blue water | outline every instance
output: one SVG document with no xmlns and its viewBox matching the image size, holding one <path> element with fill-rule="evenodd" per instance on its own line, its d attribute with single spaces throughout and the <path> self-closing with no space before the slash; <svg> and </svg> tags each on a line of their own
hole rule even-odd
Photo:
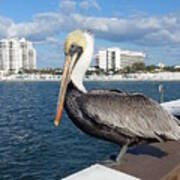
<svg viewBox="0 0 180 180">
<path fill-rule="evenodd" d="M 0 85 L 0 179 L 53 179 L 59 179 L 87 166 L 93 163 L 107 159 L 113 154 L 116 154 L 119 150 L 119 146 L 93 138 L 83 133 L 73 125 L 65 112 L 63 112 L 62 119 L 60 125 L 57 129 L 54 128 L 53 123 L 56 108 L 57 98 L 59 90 L 59 82 L 1 82 Z M 154 99 L 159 100 L 158 86 L 160 82 L 153 83 L 153 82 L 89 82 L 85 84 L 88 89 L 95 88 L 119 88 L 119 89 L 133 92 L 136 91 L 144 93 Z M 165 94 L 165 101 L 180 98 L 180 82 L 163 82 Z"/>
</svg>

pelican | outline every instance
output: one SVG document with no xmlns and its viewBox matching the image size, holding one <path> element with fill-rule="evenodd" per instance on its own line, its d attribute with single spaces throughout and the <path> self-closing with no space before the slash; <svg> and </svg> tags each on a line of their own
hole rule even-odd
<svg viewBox="0 0 180 180">
<path fill-rule="evenodd" d="M 133 146 L 145 143 L 159 142 L 163 141 L 176 140 L 180 140 L 180 127 L 176 119 L 172 116 L 155 101 L 142 94 L 136 93 L 128 93 L 115 90 L 93 90 L 87 91 L 83 84 L 83 78 L 90 64 L 93 55 L 94 39 L 90 33 L 79 30 L 75 30 L 67 35 L 64 45 L 65 60 L 59 95 L 57 107 L 57 111 L 54 123 L 57 128 L 60 121 L 63 107 L 65 107 L 67 114 L 76 126 L 89 135 L 118 144 L 122 147 L 120 152 L 116 159 L 118 162 L 120 160 L 127 150 L 128 146 Z"/>
</svg>

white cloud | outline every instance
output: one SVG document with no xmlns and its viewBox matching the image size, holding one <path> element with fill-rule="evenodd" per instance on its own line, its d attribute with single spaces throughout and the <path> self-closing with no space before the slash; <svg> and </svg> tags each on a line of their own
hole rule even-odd
<svg viewBox="0 0 180 180">
<path fill-rule="evenodd" d="M 89 10 L 87 9 L 93 8 L 97 10 L 101 10 L 100 6 L 98 4 L 95 0 L 85 0 L 83 1 L 79 4 L 80 8 L 84 9 L 85 10 Z"/>
<path fill-rule="evenodd" d="M 95 33 L 96 37 L 116 42 L 121 42 L 123 41 L 146 45 L 162 45 L 167 44 L 180 43 L 179 32 L 180 34 L 180 17 L 175 15 L 158 17 L 148 17 L 150 16 L 142 17 L 138 17 L 118 18 L 96 17 L 90 16 L 86 16 L 79 14 L 73 14 L 68 17 L 69 24 L 68 29 L 70 30 L 76 28 L 89 29 Z"/>
<path fill-rule="evenodd" d="M 46 43 L 47 41 L 48 43 L 56 45 L 60 43 L 59 42 L 57 38 L 53 37 L 47 37 L 46 39 Z"/>
<path fill-rule="evenodd" d="M 59 6 L 61 11 L 65 13 L 71 13 L 75 11 L 76 7 L 76 2 L 73 0 L 61 0 Z"/>
<path fill-rule="evenodd" d="M 40 13 L 35 15 L 32 21 L 28 22 L 14 23 L 11 19 L 4 17 L 0 17 L 0 37 L 13 37 L 11 36 L 25 37 L 34 41 L 44 41 L 47 37 L 51 37 L 56 35 L 63 31 L 64 32 L 70 31 L 76 28 L 88 29 L 94 32 L 96 37 L 115 42 L 129 42 L 137 44 L 141 44 L 149 46 L 154 45 L 176 44 L 180 44 L 180 18 L 177 14 L 167 16 L 151 17 L 148 16 L 142 17 L 137 16 L 124 18 L 111 18 L 103 17 L 87 16 L 75 13 L 70 14 L 68 15 L 63 13 L 57 12 L 50 12 L 48 13 Z"/>
<path fill-rule="evenodd" d="M 5 28 L 1 28 L 0 31 L 0 35 L 6 37 L 15 37 L 13 36 L 21 37 L 25 37 L 32 40 L 33 41 L 42 41 L 46 39 L 47 37 L 52 36 L 59 33 L 59 31 L 64 23 L 64 18 L 60 15 L 62 14 L 54 13 L 41 13 L 43 14 L 38 14 L 35 16 L 31 22 L 23 22 L 15 24 L 14 22 L 9 20 L 5 23 L 2 21 L 1 20 L 1 19 L 5 19 L 7 18 L 0 17 L 0 26 Z"/>
<path fill-rule="evenodd" d="M 5 17 L 1 17 L 0 15 L 0 38 L 7 37 L 8 36 L 8 32 L 9 26 L 10 28 L 13 24 L 13 21 L 10 19 Z"/>
<path fill-rule="evenodd" d="M 0 16 L 0 38 L 11 37 L 17 36 L 18 37 L 25 37 L 37 43 L 47 43 L 58 47 L 62 46 L 63 42 L 59 43 L 57 42 L 59 41 L 56 37 L 62 32 L 68 32 L 73 30 L 77 28 L 84 29 L 88 29 L 94 32 L 96 38 L 107 40 L 113 42 L 127 42 L 136 45 L 140 46 L 143 48 L 147 47 L 152 48 L 157 47 L 161 47 L 161 51 L 165 46 L 164 52 L 168 53 L 167 47 L 171 47 L 171 55 L 173 55 L 173 59 L 177 55 L 176 59 L 179 57 L 177 53 L 180 49 L 180 18 L 179 14 L 173 14 L 161 16 L 156 16 L 138 15 L 127 17 L 104 17 L 90 16 L 78 13 L 75 12 L 76 6 L 75 1 L 69 0 L 65 0 L 60 2 L 60 11 L 56 12 L 39 13 L 34 16 L 31 21 L 25 22 L 15 23 L 12 19 L 5 17 Z M 73 13 L 67 13 L 68 8 Z M 177 51 L 172 50 L 174 47 Z M 89 8 L 89 4 L 88 6 L 84 8 Z"/>
</svg>

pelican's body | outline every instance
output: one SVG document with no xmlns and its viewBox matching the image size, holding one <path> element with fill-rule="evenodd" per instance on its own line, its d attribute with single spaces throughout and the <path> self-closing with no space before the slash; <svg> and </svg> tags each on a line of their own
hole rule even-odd
<svg viewBox="0 0 180 180">
<path fill-rule="evenodd" d="M 67 92 L 65 100 L 65 108 L 69 116 L 77 127 L 90 135 L 116 143 L 122 146 L 127 144 L 129 145 L 135 145 L 145 143 L 149 143 L 157 141 L 178 140 L 180 137 L 180 129 L 174 118 L 165 111 L 159 104 L 145 96 L 141 94 L 133 93 L 135 94 L 129 94 L 124 92 L 107 90 L 94 90 L 84 93 L 79 90 L 75 86 L 71 81 L 68 86 Z"/>
<path fill-rule="evenodd" d="M 175 118 L 166 111 L 155 101 L 141 94 L 131 94 L 114 90 L 93 90 L 87 92 L 83 84 L 83 77 L 90 64 L 93 52 L 93 38 L 89 33 L 80 31 L 75 31 L 69 34 L 65 42 L 65 51 L 66 59 L 61 84 L 57 115 L 55 121 L 55 125 L 57 126 L 59 122 L 64 104 L 67 112 L 69 116 L 75 124 L 78 127 L 85 132 L 93 136 L 113 142 L 125 147 L 123 151 L 119 156 L 123 155 L 129 145 L 134 145 L 144 143 L 149 143 L 157 141 L 178 140 L 180 139 L 180 127 Z"/>
</svg>

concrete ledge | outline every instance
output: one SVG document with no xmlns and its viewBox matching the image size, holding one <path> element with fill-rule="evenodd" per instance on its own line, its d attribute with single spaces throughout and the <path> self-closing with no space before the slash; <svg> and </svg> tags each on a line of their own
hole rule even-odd
<svg viewBox="0 0 180 180">
<path fill-rule="evenodd" d="M 110 168 L 108 168 L 102 165 L 96 164 L 87 168 L 72 175 L 61 180 L 122 180 L 141 180 L 139 179 L 134 177 L 118 171 L 114 170 Z"/>
</svg>

